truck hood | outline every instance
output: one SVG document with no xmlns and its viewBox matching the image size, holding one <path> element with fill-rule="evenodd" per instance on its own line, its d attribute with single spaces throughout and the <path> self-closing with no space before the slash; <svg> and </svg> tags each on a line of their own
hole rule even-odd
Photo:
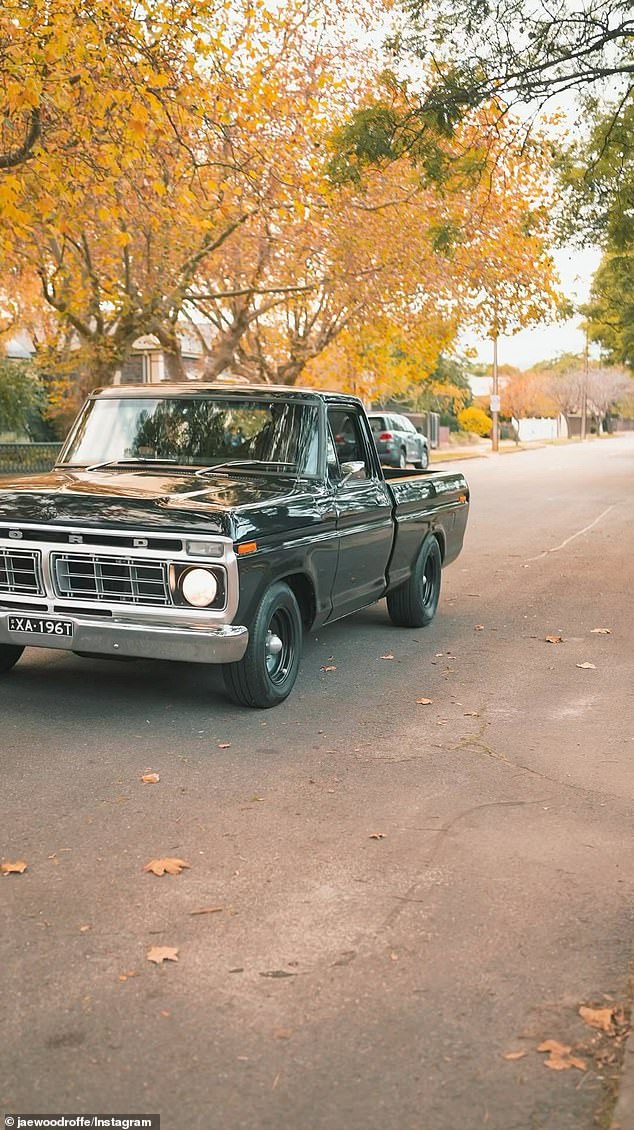
<svg viewBox="0 0 634 1130">
<path fill-rule="evenodd" d="M 176 533 L 197 530 L 222 534 L 235 538 L 259 525 L 251 508 L 266 510 L 268 529 L 278 523 L 271 520 L 275 514 L 282 518 L 299 498 L 307 495 L 307 485 L 285 477 L 212 475 L 204 476 L 167 470 L 135 470 L 111 468 L 91 471 L 59 469 L 46 474 L 17 479 L 0 478 L 0 522 L 18 523 L 22 522 L 93 527 L 126 527 L 132 529 L 159 529 Z M 241 519 L 240 510 L 251 511 L 249 519 Z"/>
</svg>

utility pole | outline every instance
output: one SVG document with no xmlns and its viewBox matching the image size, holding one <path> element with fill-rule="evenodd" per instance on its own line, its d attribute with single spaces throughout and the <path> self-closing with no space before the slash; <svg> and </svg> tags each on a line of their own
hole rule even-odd
<svg viewBox="0 0 634 1130">
<path fill-rule="evenodd" d="M 490 407 L 492 419 L 492 452 L 497 453 L 499 450 L 499 417 L 500 407 L 499 384 L 498 359 L 498 327 L 496 318 L 493 330 L 493 370 L 492 391 L 490 399 Z"/>
<path fill-rule="evenodd" d="M 589 354 L 588 329 L 586 324 L 585 331 L 585 337 L 584 360 L 582 385 L 581 396 L 581 412 L 580 435 L 581 441 L 585 441 L 587 434 L 587 399 L 589 371 Z"/>
</svg>

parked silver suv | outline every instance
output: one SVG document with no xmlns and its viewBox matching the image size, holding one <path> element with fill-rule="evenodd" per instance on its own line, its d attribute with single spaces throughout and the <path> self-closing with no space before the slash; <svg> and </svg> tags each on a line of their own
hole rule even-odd
<svg viewBox="0 0 634 1130">
<path fill-rule="evenodd" d="M 391 411 L 369 412 L 368 415 L 381 463 L 403 469 L 409 463 L 420 469 L 427 469 L 429 462 L 429 444 L 426 436 L 419 432 L 411 421 L 406 417 Z"/>
</svg>

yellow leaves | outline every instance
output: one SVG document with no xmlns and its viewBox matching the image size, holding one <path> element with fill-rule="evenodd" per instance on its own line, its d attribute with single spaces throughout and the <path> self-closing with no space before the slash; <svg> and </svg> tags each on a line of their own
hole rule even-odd
<svg viewBox="0 0 634 1130">
<path fill-rule="evenodd" d="M 159 965 L 166 961 L 177 962 L 179 951 L 178 947 L 164 946 L 157 946 L 153 945 L 147 951 L 146 956 L 147 960 Z"/>
<path fill-rule="evenodd" d="M 548 1057 L 544 1062 L 544 1066 L 553 1070 L 560 1071 L 575 1068 L 582 1071 L 586 1069 L 586 1061 L 578 1057 L 572 1055 L 572 1046 L 564 1044 L 556 1040 L 548 1039 L 538 1045 L 537 1052 L 548 1052 Z"/>
<path fill-rule="evenodd" d="M 154 859 L 150 860 L 143 868 L 144 871 L 159 876 L 166 874 L 173 875 L 179 874 L 185 869 L 189 869 L 191 864 L 178 858 L 166 857 L 167 858 Z"/>
<path fill-rule="evenodd" d="M 23 874 L 27 869 L 28 865 L 26 861 L 22 860 L 17 860 L 15 861 L 4 861 L 0 863 L 0 874 L 4 875 L 15 874 Z"/>
<path fill-rule="evenodd" d="M 596 1009 L 585 1006 L 579 1007 L 579 1014 L 586 1024 L 602 1031 L 610 1034 L 614 1032 L 614 1011 L 612 1007 L 607 1007 Z"/>
</svg>

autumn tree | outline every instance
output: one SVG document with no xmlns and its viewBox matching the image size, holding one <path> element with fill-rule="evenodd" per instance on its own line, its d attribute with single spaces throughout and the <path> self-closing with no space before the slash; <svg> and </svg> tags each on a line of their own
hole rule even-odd
<svg viewBox="0 0 634 1130">
<path fill-rule="evenodd" d="M 348 153 L 349 170 L 342 170 L 340 136 L 334 139 L 337 167 L 328 192 L 305 199 L 306 213 L 294 238 L 286 241 L 285 275 L 298 283 L 280 300 L 271 300 L 265 314 L 253 318 L 239 348 L 239 368 L 264 379 L 293 382 L 304 368 L 308 379 L 342 387 L 342 383 L 376 399 L 390 392 L 398 395 L 429 380 L 440 355 L 453 341 L 460 325 L 471 324 L 488 333 L 497 313 L 497 325 L 506 330 L 538 319 L 553 309 L 557 298 L 553 266 L 546 249 L 547 208 L 537 203 L 541 174 L 539 161 L 512 154 L 503 130 L 496 150 L 483 146 L 474 163 L 448 162 L 442 182 L 427 177 L 409 156 L 358 165 Z M 457 145 L 473 153 L 479 140 L 475 127 L 468 138 L 460 138 Z"/>
<path fill-rule="evenodd" d="M 211 51 L 210 22 L 224 7 L 212 0 L 148 0 L 142 7 L 127 0 L 93 0 L 89 6 L 75 0 L 56 0 L 47 6 L 30 0 L 4 0 L 0 12 L 0 176 L 5 175 L 4 204 L 19 209 L 22 179 L 35 169 L 50 189 L 67 184 L 70 165 L 74 177 L 106 170 L 126 156 L 148 154 L 157 136 L 165 130 L 179 137 L 180 105 L 195 97 L 197 57 Z"/>
<path fill-rule="evenodd" d="M 182 5 L 182 21 L 170 29 L 164 56 L 151 54 L 157 27 L 145 14 L 167 17 L 159 4 L 140 11 L 120 0 L 112 11 L 122 22 L 129 58 L 126 68 L 117 50 L 109 57 L 107 74 L 87 68 L 97 48 L 90 36 L 107 33 L 80 25 L 77 50 L 87 35 L 85 68 L 66 90 L 68 119 L 51 114 L 48 147 L 34 143 L 29 158 L 0 179 L 5 209 L 0 225 L 6 280 L 19 271 L 39 280 L 43 300 L 55 314 L 57 329 L 38 341 L 44 363 L 84 369 L 87 384 L 107 383 L 141 333 L 153 333 L 164 348 L 171 376 L 182 376 L 177 327 L 184 316 L 201 339 L 211 377 L 229 365 L 259 379 L 291 383 L 345 333 L 357 375 L 372 369 L 374 379 L 403 387 L 414 375 L 426 380 L 462 322 L 491 326 L 491 300 L 508 319 L 536 318 L 553 300 L 552 266 L 544 249 L 544 214 L 534 203 L 539 164 L 512 153 L 512 127 L 498 130 L 497 145 L 481 143 L 491 123 L 485 114 L 428 153 L 401 151 L 397 159 L 362 164 L 341 142 L 352 107 L 363 96 L 368 105 L 375 80 L 355 55 L 340 11 L 333 21 L 325 4 L 288 0 L 273 11 L 264 3 Z M 63 154 L 73 153 L 73 177 L 66 176 Z M 99 106 L 90 98 L 109 79 Z M 59 8 L 68 17 L 74 10 L 69 0 Z M 392 91 L 402 109 L 404 92 Z"/>
<path fill-rule="evenodd" d="M 514 418 L 518 420 L 533 417 L 550 417 L 557 414 L 557 406 L 549 393 L 548 381 L 544 374 L 533 370 L 514 372 L 504 381 L 501 392 L 501 410 L 503 415 Z"/>
<path fill-rule="evenodd" d="M 53 115 L 49 124 L 50 150 L 34 145 L 30 159 L 1 180 L 5 264 L 26 263 L 41 282 L 43 297 L 76 339 L 75 364 L 85 364 L 91 384 L 108 381 L 140 333 L 154 333 L 165 350 L 174 376 L 181 375 L 176 327 L 196 283 L 214 273 L 214 261 L 225 244 L 279 230 L 286 215 L 293 212 L 322 161 L 318 147 L 325 130 L 323 97 L 339 68 L 340 83 L 329 102 L 349 96 L 348 61 L 339 65 L 341 39 L 335 37 L 325 5 L 290 0 L 273 14 L 266 4 L 239 3 L 152 4 L 141 10 L 122 1 L 100 9 L 103 23 L 79 25 L 75 80 L 67 86 L 61 69 L 67 119 Z M 69 2 L 54 10 L 46 43 L 58 43 L 58 19 L 71 20 L 76 8 Z M 42 49 L 30 25 L 22 54 Z M 87 62 L 107 54 L 108 63 L 91 70 Z M 64 175 L 63 161 L 71 152 L 73 176 Z M 107 53 L 110 36 L 120 48 Z"/>
</svg>

